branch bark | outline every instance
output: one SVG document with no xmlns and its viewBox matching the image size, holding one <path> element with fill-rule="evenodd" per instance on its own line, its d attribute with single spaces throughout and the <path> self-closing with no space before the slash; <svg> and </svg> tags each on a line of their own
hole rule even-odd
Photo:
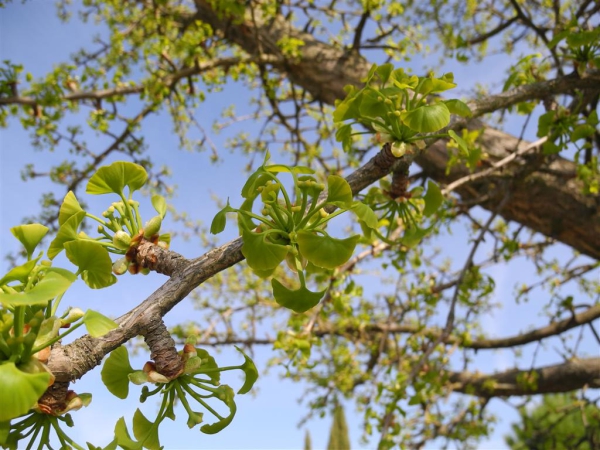
<svg viewBox="0 0 600 450">
<path fill-rule="evenodd" d="M 449 380 L 454 383 L 453 390 L 458 392 L 485 397 L 512 396 L 520 396 L 550 393 L 568 392 L 586 387 L 591 388 L 600 388 L 600 358 L 590 358 L 570 361 L 555 365 L 542 367 L 530 370 L 524 370 L 514 369 L 491 375 L 483 375 L 475 373 L 461 372 L 454 372 L 449 374 Z"/>
</svg>

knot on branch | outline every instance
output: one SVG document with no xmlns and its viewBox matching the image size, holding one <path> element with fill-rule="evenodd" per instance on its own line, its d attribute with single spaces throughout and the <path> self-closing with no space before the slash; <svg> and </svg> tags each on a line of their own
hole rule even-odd
<svg viewBox="0 0 600 450">
<path fill-rule="evenodd" d="M 153 361 L 157 372 L 170 380 L 175 378 L 183 372 L 184 365 L 182 360 L 175 347 L 175 343 L 163 322 L 160 318 L 148 329 L 144 335 L 145 341 L 149 347 L 151 352 L 151 357 Z"/>
<path fill-rule="evenodd" d="M 137 270 L 146 269 L 169 276 L 175 274 L 182 267 L 186 260 L 182 255 L 164 248 L 142 237 L 138 245 L 131 246 L 126 255 L 127 260 L 136 263 Z"/>
</svg>

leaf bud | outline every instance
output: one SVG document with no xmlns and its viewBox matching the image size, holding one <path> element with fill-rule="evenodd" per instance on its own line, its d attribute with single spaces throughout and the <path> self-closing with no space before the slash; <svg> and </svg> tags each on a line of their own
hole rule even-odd
<svg viewBox="0 0 600 450">
<path fill-rule="evenodd" d="M 102 225 L 98 225 L 97 230 L 98 233 L 103 233 L 104 231 L 104 227 Z"/>
<path fill-rule="evenodd" d="M 84 311 L 79 308 L 70 308 L 68 314 L 65 318 L 61 320 L 61 326 L 68 324 L 70 324 L 78 320 L 84 316 L 85 315 Z"/>
<path fill-rule="evenodd" d="M 128 269 L 129 263 L 125 257 L 124 257 L 115 261 L 112 266 L 112 272 L 116 275 L 121 275 L 125 273 Z"/>
<path fill-rule="evenodd" d="M 162 224 L 162 219 L 160 215 L 157 215 L 149 220 L 145 225 L 144 230 L 144 238 L 149 239 L 154 235 L 159 232 Z"/>
<path fill-rule="evenodd" d="M 124 231 L 120 230 L 115 233 L 112 241 L 114 246 L 122 250 L 127 250 L 129 247 L 131 243 L 131 238 L 129 234 Z"/>
</svg>

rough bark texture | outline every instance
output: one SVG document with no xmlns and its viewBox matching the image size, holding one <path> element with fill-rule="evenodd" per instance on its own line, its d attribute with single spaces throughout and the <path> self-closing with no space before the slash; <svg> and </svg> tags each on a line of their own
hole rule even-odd
<svg viewBox="0 0 600 450">
<path fill-rule="evenodd" d="M 600 199 L 582 195 L 582 185 L 574 179 L 575 163 L 556 156 L 550 160 L 529 161 L 525 159 L 517 160 L 500 175 L 511 181 L 512 196 L 502 211 L 503 218 L 516 221 L 538 232 L 558 240 L 595 259 L 600 259 Z M 294 28 L 281 16 L 267 23 L 255 16 L 255 21 L 237 22 L 216 13 L 206 0 L 196 0 L 197 18 L 211 25 L 216 32 L 251 54 L 265 54 L 284 58 L 276 43 L 285 35 L 303 40 L 302 56 L 286 63 L 273 64 L 275 68 L 285 72 L 291 81 L 310 92 L 315 99 L 331 104 L 345 96 L 343 89 L 347 84 L 360 85 L 371 64 L 356 53 L 332 46 Z M 539 99 L 562 93 L 570 93 L 577 89 L 600 91 L 600 75 L 596 71 L 583 78 L 574 74 L 558 79 L 518 88 L 510 93 L 488 97 L 470 104 L 476 116 L 530 99 Z M 466 168 L 455 169 L 448 177 L 445 173 L 448 151 L 441 141 L 425 152 L 416 161 L 428 175 L 440 182 L 447 183 L 468 174 Z M 506 133 L 487 127 L 481 145 L 489 155 L 491 163 L 516 150 L 518 139 Z M 481 206 L 494 211 L 498 199 L 496 192 L 497 181 L 481 180 L 458 189 L 459 194 L 467 200 L 489 197 Z M 479 128 L 485 125 L 475 119 L 468 124 L 469 128 Z M 535 171 L 521 167 L 525 162 L 533 164 Z M 526 141 L 518 145 L 529 145 Z"/>
<path fill-rule="evenodd" d="M 573 360 L 561 364 L 543 367 L 531 370 L 521 370 L 515 369 L 492 375 L 484 375 L 465 372 L 450 373 L 449 378 L 455 385 L 454 390 L 460 392 L 486 397 L 503 396 L 518 396 L 551 393 L 568 392 L 586 386 L 590 388 L 600 388 L 600 358 L 591 358 L 580 360 Z"/>
</svg>

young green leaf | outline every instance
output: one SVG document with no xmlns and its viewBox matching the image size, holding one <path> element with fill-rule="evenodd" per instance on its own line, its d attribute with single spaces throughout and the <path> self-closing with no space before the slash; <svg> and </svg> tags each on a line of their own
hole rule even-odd
<svg viewBox="0 0 600 450">
<path fill-rule="evenodd" d="M 124 187 L 129 187 L 130 193 L 139 189 L 145 185 L 148 177 L 147 173 L 142 166 L 130 162 L 118 161 L 106 166 L 101 167 L 90 179 L 86 188 L 86 193 L 94 195 L 113 193 L 120 195 L 124 193 Z"/>
<path fill-rule="evenodd" d="M 213 219 L 210 229 L 210 233 L 215 235 L 221 233 L 225 229 L 226 223 L 226 214 L 232 212 L 238 212 L 229 205 L 229 201 L 228 200 L 226 206 L 217 213 Z"/>
<path fill-rule="evenodd" d="M 0 422 L 5 422 L 27 413 L 35 404 L 48 387 L 51 376 L 48 372 L 30 373 L 24 372 L 18 369 L 14 362 L 10 361 L 4 361 L 0 366 L 0 397 L 2 400 L 2 408 L 0 408 Z"/>
<path fill-rule="evenodd" d="M 117 281 L 116 277 L 112 274 L 112 262 L 106 249 L 96 242 L 90 241 L 79 240 L 65 243 L 64 245 L 68 259 L 79 268 L 82 273 L 82 278 L 89 287 L 93 289 L 100 289 L 112 285 Z"/>
<path fill-rule="evenodd" d="M 117 445 L 125 450 L 140 450 L 144 447 L 141 442 L 137 442 L 131 439 L 123 416 L 117 421 L 114 432 L 115 434 L 115 440 L 117 443 Z"/>
<path fill-rule="evenodd" d="M 278 164 L 269 165 L 264 167 L 267 172 L 274 173 L 285 173 L 306 174 L 313 174 L 316 172 L 309 167 L 305 166 L 289 166 Z"/>
<path fill-rule="evenodd" d="M 284 245 L 274 244 L 267 241 L 265 233 L 255 233 L 251 231 L 242 230 L 242 235 L 243 241 L 242 252 L 251 268 L 262 271 L 271 269 L 279 265 L 283 260 L 288 252 L 288 248 Z"/>
<path fill-rule="evenodd" d="M 234 346 L 244 357 L 244 363 L 239 368 L 244 372 L 245 376 L 245 381 L 242 387 L 238 390 L 238 394 L 245 394 L 251 390 L 254 384 L 258 378 L 258 371 L 253 361 L 238 347 Z"/>
<path fill-rule="evenodd" d="M 49 229 L 43 225 L 35 223 L 36 224 L 27 224 L 14 227 L 10 229 L 11 233 L 22 243 L 27 252 L 28 259 L 30 259 L 33 252 L 39 243 L 47 233 Z"/>
<path fill-rule="evenodd" d="M 13 281 L 19 281 L 22 283 L 24 283 L 35 266 L 36 266 L 37 262 L 41 256 L 41 254 L 37 259 L 30 260 L 23 264 L 19 266 L 13 268 L 3 276 L 0 280 L 0 286 L 5 285 Z"/>
<path fill-rule="evenodd" d="M 349 152 L 352 147 L 352 128 L 350 124 L 346 124 L 339 127 L 335 135 L 336 141 L 342 143 L 342 147 L 345 152 Z"/>
<path fill-rule="evenodd" d="M 151 201 L 152 204 L 154 208 L 159 214 L 162 218 L 164 218 L 166 214 L 167 210 L 167 204 L 165 198 L 162 196 L 157 194 L 152 196 Z"/>
<path fill-rule="evenodd" d="M 88 332 L 92 337 L 100 337 L 104 335 L 110 331 L 117 328 L 118 324 L 111 319 L 94 310 L 87 310 L 83 317 L 83 321 Z"/>
<path fill-rule="evenodd" d="M 359 201 L 355 201 L 352 204 L 351 210 L 356 214 L 357 218 L 365 224 L 369 228 L 374 229 L 378 229 L 378 219 L 376 215 L 372 209 L 367 205 Z"/>
<path fill-rule="evenodd" d="M 222 385 L 217 388 L 217 393 L 215 397 L 225 403 L 231 413 L 226 417 L 213 424 L 206 424 L 199 429 L 206 434 L 216 434 L 230 424 L 234 417 L 237 409 L 234 400 L 234 392 L 228 385 Z"/>
<path fill-rule="evenodd" d="M 112 394 L 121 399 L 127 398 L 129 390 L 129 382 L 128 375 L 134 371 L 130 364 L 127 349 L 123 346 L 121 346 L 112 351 L 104 363 L 101 373 L 102 381 L 106 387 Z"/>
<path fill-rule="evenodd" d="M 325 293 L 325 291 L 317 292 L 313 292 L 302 286 L 296 290 L 291 290 L 282 285 L 278 280 L 272 278 L 272 286 L 274 298 L 279 305 L 298 313 L 302 313 L 307 311 L 317 305 Z"/>
<path fill-rule="evenodd" d="M 450 121 L 450 113 L 447 106 L 442 102 L 431 105 L 425 105 L 410 111 L 403 111 L 400 115 L 400 120 L 408 127 L 418 132 L 425 133 L 438 131 L 448 125 Z"/>
<path fill-rule="evenodd" d="M 472 117 L 472 112 L 467 104 L 457 99 L 453 99 L 449 100 L 442 101 L 448 108 L 451 114 L 455 114 L 464 117 Z"/>
<path fill-rule="evenodd" d="M 423 211 L 423 216 L 428 217 L 435 213 L 439 208 L 443 201 L 443 196 L 441 191 L 438 185 L 429 179 L 426 195 L 423 198 L 425 202 L 425 207 Z"/>
<path fill-rule="evenodd" d="M 330 269 L 334 269 L 345 263 L 351 257 L 356 245 L 360 238 L 359 234 L 345 239 L 336 239 L 329 236 L 321 236 L 311 232 L 300 230 L 297 234 L 297 241 L 300 252 L 307 260 L 317 266 Z"/>
<path fill-rule="evenodd" d="M 47 256 L 52 259 L 61 252 L 64 248 L 65 243 L 78 239 L 78 228 L 85 216 L 85 211 L 81 211 L 76 213 L 67 219 L 60 227 L 54 240 L 51 242 L 47 252 Z"/>
<path fill-rule="evenodd" d="M 461 137 L 456 134 L 453 130 L 449 130 L 448 133 L 451 138 L 456 142 L 459 148 L 463 152 L 467 155 L 469 154 L 469 148 L 467 142 Z"/>
<path fill-rule="evenodd" d="M 44 305 L 67 290 L 75 279 L 75 275 L 67 276 L 54 272 L 49 272 L 31 289 L 25 292 L 7 294 L 9 293 L 0 292 L 0 304 L 12 307 L 21 306 Z"/>
<path fill-rule="evenodd" d="M 149 421 L 138 408 L 137 408 L 133 418 L 133 433 L 135 437 L 145 448 L 153 450 L 161 448 L 158 435 L 158 424 Z"/>
<path fill-rule="evenodd" d="M 329 175 L 327 181 L 328 189 L 326 202 L 337 206 L 341 208 L 347 209 L 351 207 L 353 197 L 351 187 L 345 179 L 336 175 Z"/>
<path fill-rule="evenodd" d="M 220 382 L 220 372 L 217 370 L 218 366 L 214 358 L 204 349 L 196 348 L 197 356 L 202 359 L 202 365 L 192 373 L 197 374 L 203 373 L 207 375 L 211 380 L 212 384 L 218 385 Z"/>
<path fill-rule="evenodd" d="M 64 198 L 59 211 L 59 219 L 58 217 L 59 226 L 61 226 L 72 216 L 80 212 L 84 211 L 81 207 L 73 192 L 69 191 Z"/>
</svg>

